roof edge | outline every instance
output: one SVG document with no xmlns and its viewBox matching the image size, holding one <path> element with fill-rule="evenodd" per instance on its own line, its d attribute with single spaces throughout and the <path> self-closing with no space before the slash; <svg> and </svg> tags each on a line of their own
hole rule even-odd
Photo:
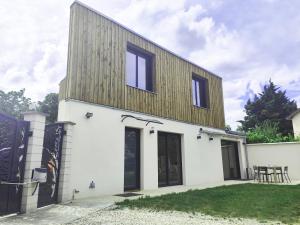
<svg viewBox="0 0 300 225">
<path fill-rule="evenodd" d="M 300 114 L 300 108 L 298 109 L 292 113 L 287 117 L 285 118 L 288 120 L 292 120 L 299 112 Z"/>
<path fill-rule="evenodd" d="M 105 15 L 99 11 L 91 7 L 86 4 L 81 2 L 81 1 L 76 0 L 69 6 L 71 7 L 76 4 L 77 4 L 99 15 L 105 18 L 118 25 L 126 30 L 143 39 L 144 39 L 152 44 L 165 51 L 184 61 L 193 65 L 207 72 L 211 75 L 216 77 L 222 80 L 222 77 L 206 69 L 187 59 L 162 46 L 147 38 L 129 28 L 113 19 L 110 17 Z"/>
</svg>

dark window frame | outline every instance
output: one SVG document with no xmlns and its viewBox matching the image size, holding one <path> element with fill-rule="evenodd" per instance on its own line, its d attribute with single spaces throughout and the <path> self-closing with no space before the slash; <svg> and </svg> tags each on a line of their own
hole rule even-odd
<svg viewBox="0 0 300 225">
<path fill-rule="evenodd" d="M 166 145 L 164 150 L 166 158 L 165 160 L 166 172 L 166 183 L 164 184 L 159 184 L 159 179 L 158 182 L 158 187 L 165 187 L 170 186 L 183 185 L 183 172 L 182 153 L 182 135 L 177 133 L 173 133 L 161 131 L 158 131 L 157 140 L 157 149 L 159 146 L 159 137 L 162 136 L 166 139 L 165 140 Z M 180 178 L 178 181 L 178 183 L 172 184 L 170 183 L 169 176 L 169 166 L 168 168 L 169 162 L 169 157 L 170 157 L 167 151 L 168 147 L 168 143 L 167 139 L 168 135 L 175 135 L 178 137 L 179 143 L 179 152 L 178 157 L 179 155 L 180 173 Z M 159 154 L 158 151 L 157 153 Z"/>
<path fill-rule="evenodd" d="M 236 166 L 236 170 L 237 174 L 238 175 L 234 176 L 231 174 L 228 175 L 230 176 L 225 178 L 225 174 L 224 176 L 224 180 L 241 180 L 240 160 L 240 156 L 238 148 L 238 143 L 235 141 L 221 140 L 221 148 L 225 145 L 233 145 L 234 150 L 234 154 Z M 228 154 L 229 165 L 230 163 L 229 152 L 225 152 Z M 223 152 L 222 155 L 222 164 L 224 164 Z M 223 174 L 224 172 L 224 166 L 223 168 Z M 224 150 L 222 149 L 221 149 L 222 151 Z"/>
<path fill-rule="evenodd" d="M 135 86 L 128 84 L 127 85 L 138 89 L 150 92 L 154 92 L 154 68 L 153 70 L 154 64 L 154 54 L 147 51 L 130 43 L 127 43 L 127 47 L 126 51 L 131 53 L 135 55 L 135 62 L 136 66 L 135 70 L 136 74 L 135 81 Z M 146 88 L 144 89 L 138 86 L 139 77 L 138 70 L 138 59 L 139 57 L 145 59 L 146 66 L 145 77 L 146 75 L 145 86 Z"/>
<path fill-rule="evenodd" d="M 192 104 L 196 107 L 200 108 L 209 109 L 209 88 L 208 79 L 194 73 L 192 75 Z M 193 86 L 193 81 L 198 82 L 199 84 L 199 89 L 197 92 L 197 88 Z M 198 95 L 200 92 L 200 101 L 198 104 Z M 194 91 L 195 93 L 196 104 L 194 104 Z M 201 96 L 203 95 L 204 93 L 204 97 Z M 201 89 L 205 88 L 204 89 L 204 90 Z M 201 94 L 202 92 L 202 95 Z"/>
<path fill-rule="evenodd" d="M 136 178 L 136 185 L 135 187 L 131 187 L 125 186 L 125 166 L 125 156 L 126 152 L 124 152 L 124 187 L 124 191 L 135 190 L 139 190 L 141 187 L 141 130 L 137 128 L 129 127 L 125 127 L 125 141 L 123 142 L 126 142 L 126 131 L 132 131 L 136 132 L 137 136 L 136 143 L 137 148 L 136 157 Z M 125 146 L 124 149 L 125 151 Z"/>
</svg>

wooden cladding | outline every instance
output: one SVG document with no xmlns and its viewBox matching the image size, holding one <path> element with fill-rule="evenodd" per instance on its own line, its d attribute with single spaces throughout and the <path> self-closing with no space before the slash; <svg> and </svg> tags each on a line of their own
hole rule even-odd
<svg viewBox="0 0 300 225">
<path fill-rule="evenodd" d="M 60 85 L 60 99 L 74 99 L 97 104 L 106 105 L 122 109 L 140 112 L 166 118 L 207 126 L 218 128 L 224 128 L 224 112 L 222 90 L 222 79 L 199 67 L 169 52 L 164 49 L 127 29 L 113 21 L 86 7 L 80 3 L 76 2 L 71 6 L 69 38 L 67 75 Z M 148 52 L 153 54 L 153 82 L 154 92 L 145 91 L 126 85 L 126 52 L 128 44 L 134 45 Z M 205 109 L 193 106 L 192 89 L 192 74 L 196 74 L 207 79 L 208 86 L 209 104 L 207 109 Z"/>
</svg>

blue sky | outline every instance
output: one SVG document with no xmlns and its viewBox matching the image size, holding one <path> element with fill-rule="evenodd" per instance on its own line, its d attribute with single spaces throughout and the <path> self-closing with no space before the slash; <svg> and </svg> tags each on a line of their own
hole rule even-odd
<svg viewBox="0 0 300 225">
<path fill-rule="evenodd" d="M 294 0 L 178 0 L 112 0 L 108 1 L 100 0 L 81 0 L 85 3 L 109 16 L 146 37 L 205 68 L 221 76 L 223 80 L 225 111 L 226 122 L 233 127 L 237 126 L 236 121 L 242 119 L 244 115 L 243 108 L 245 101 L 255 93 L 259 92 L 261 88 L 270 78 L 283 89 L 287 89 L 288 95 L 300 104 L 300 0 Z M 0 58 L 0 89 L 5 91 L 26 88 L 26 95 L 34 100 L 41 100 L 48 92 L 58 92 L 58 82 L 65 76 L 66 70 L 68 34 L 69 7 L 72 1 L 68 0 L 27 0 L 11 0 L 1 2 L 0 9 L 0 41 L 1 45 Z"/>
</svg>

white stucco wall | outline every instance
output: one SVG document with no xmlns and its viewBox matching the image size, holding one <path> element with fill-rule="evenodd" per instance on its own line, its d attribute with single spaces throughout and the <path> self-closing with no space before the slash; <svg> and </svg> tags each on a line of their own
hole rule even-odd
<svg viewBox="0 0 300 225">
<path fill-rule="evenodd" d="M 181 134 L 182 154 L 183 184 L 188 185 L 197 185 L 203 183 L 210 183 L 223 181 L 223 171 L 221 149 L 221 140 L 222 136 L 215 136 L 213 141 L 209 141 L 207 135 L 203 134 L 201 139 L 196 139 L 200 126 L 145 115 L 77 101 L 60 101 L 58 121 L 71 121 L 77 124 L 73 127 L 73 143 L 71 169 L 71 190 L 76 189 L 80 191 L 76 198 L 99 195 L 122 193 L 124 180 L 124 157 L 125 127 L 132 127 L 141 129 L 141 189 L 158 189 L 157 131 L 162 131 Z M 162 125 L 152 123 L 148 125 L 144 122 L 129 118 L 121 123 L 121 114 L 128 114 L 149 119 L 155 119 L 165 123 Z M 244 168 L 246 165 L 242 141 L 239 141 L 239 147 L 242 176 L 244 177 Z M 96 183 L 96 189 L 89 189 L 89 185 L 92 180 Z M 94 116 L 89 119 L 85 118 L 86 112 L 92 112 Z M 155 130 L 154 134 L 149 133 L 152 126 Z M 208 130 L 221 132 L 221 130 L 206 128 Z"/>
<path fill-rule="evenodd" d="M 295 136 L 300 136 L 300 113 L 297 113 L 293 118 L 292 120 L 294 133 Z"/>
<path fill-rule="evenodd" d="M 262 166 L 274 165 L 279 166 L 283 166 L 281 167 L 288 166 L 289 168 L 289 173 L 290 177 L 294 180 L 300 180 L 300 143 L 269 143 L 265 144 L 251 144 L 247 145 L 247 148 L 249 160 L 249 166 L 253 169 L 253 165 Z"/>
</svg>

